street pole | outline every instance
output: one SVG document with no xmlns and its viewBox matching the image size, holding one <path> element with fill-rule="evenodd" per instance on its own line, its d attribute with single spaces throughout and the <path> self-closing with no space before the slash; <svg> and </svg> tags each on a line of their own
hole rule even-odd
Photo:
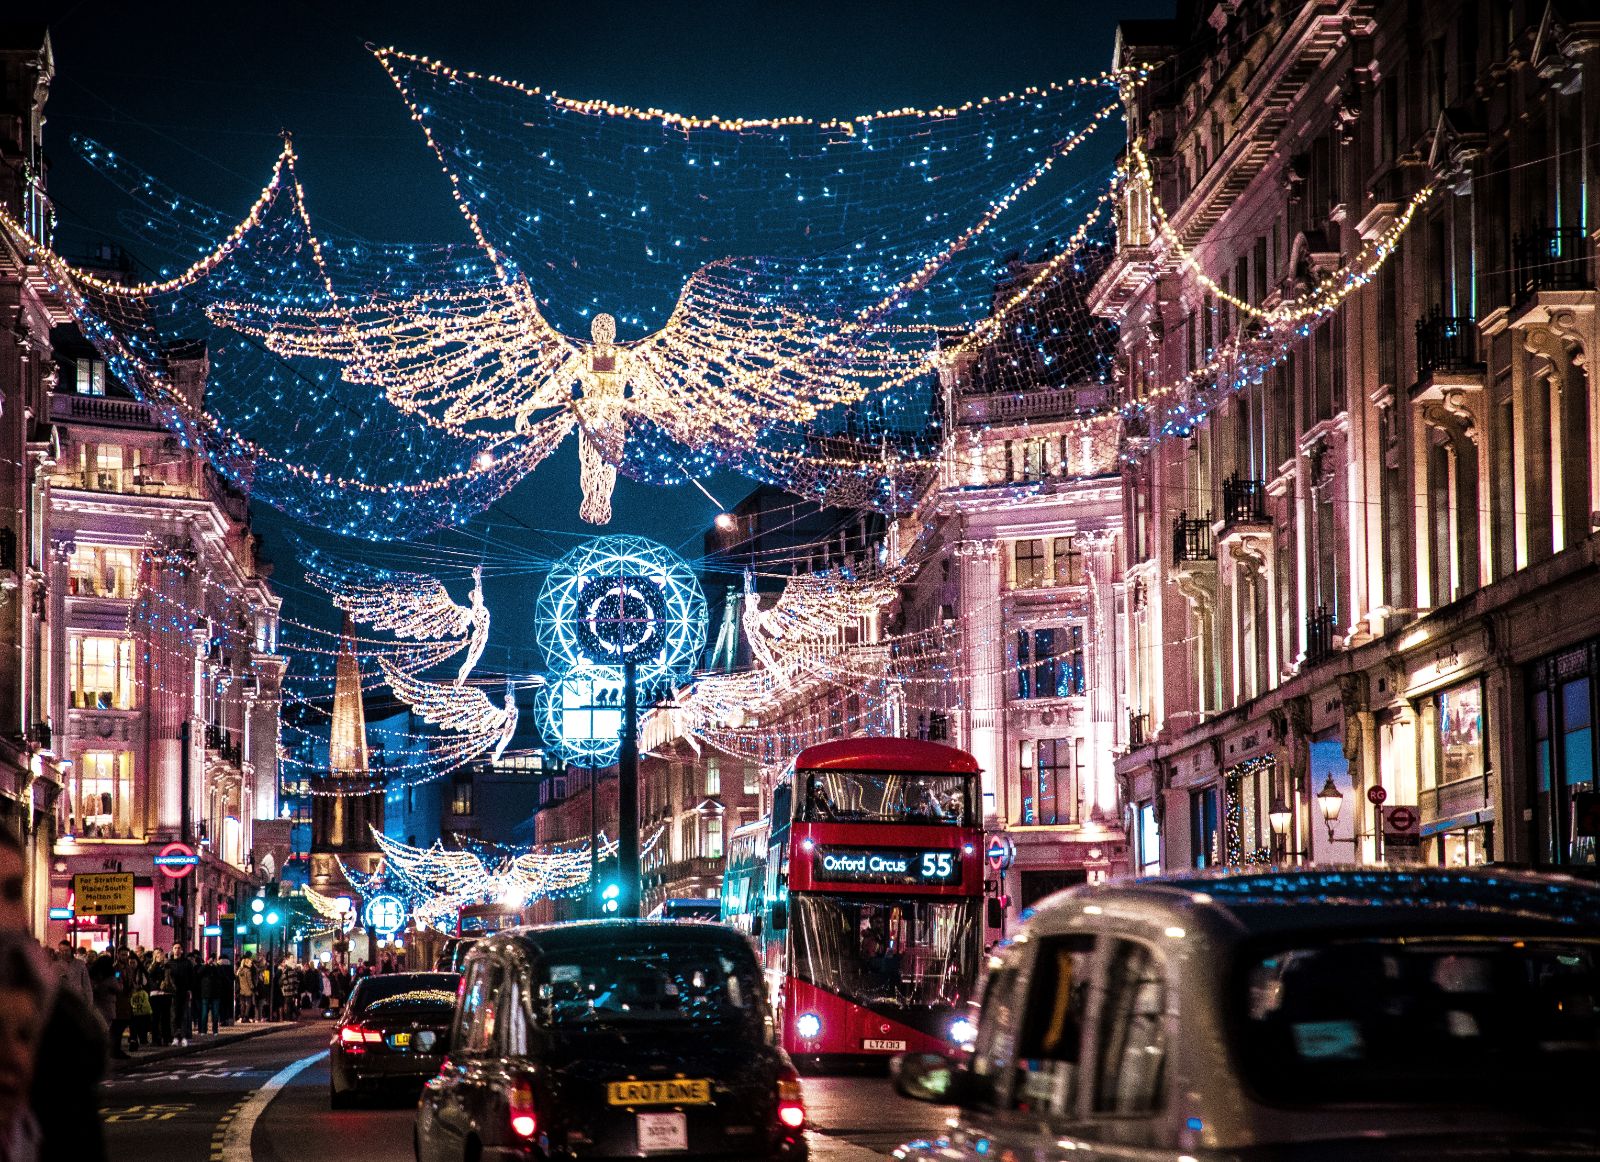
<svg viewBox="0 0 1600 1162">
<path fill-rule="evenodd" d="M 180 725 L 180 841 L 193 849 L 191 807 L 191 722 L 186 714 Z M 178 882 L 182 921 L 181 935 L 185 949 L 197 947 L 191 937 L 195 926 L 191 922 L 192 901 L 191 882 L 195 875 L 185 875 Z M 196 864 L 192 872 L 199 872 Z"/>
<path fill-rule="evenodd" d="M 597 772 L 594 768 L 588 768 L 590 817 L 589 822 L 589 876 L 588 913 L 591 918 L 600 916 L 600 902 L 598 874 L 598 862 L 597 792 L 596 794 Z"/>
<path fill-rule="evenodd" d="M 618 826 L 618 884 L 621 895 L 618 916 L 638 918 L 640 911 L 641 884 L 640 879 L 638 755 L 637 663 L 630 659 L 623 662 L 624 691 L 624 710 L 619 761 Z"/>
</svg>

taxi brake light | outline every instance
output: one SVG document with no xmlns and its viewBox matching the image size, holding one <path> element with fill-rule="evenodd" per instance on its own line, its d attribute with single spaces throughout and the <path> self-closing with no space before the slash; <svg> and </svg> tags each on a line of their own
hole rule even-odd
<svg viewBox="0 0 1600 1162">
<path fill-rule="evenodd" d="M 514 1133 L 525 1139 L 533 1138 L 537 1130 L 537 1122 L 533 1105 L 533 1094 L 531 1084 L 525 1079 L 520 1079 L 512 1086 L 509 1103 L 511 1127 Z"/>
<path fill-rule="evenodd" d="M 777 1083 L 777 1115 L 780 1122 L 789 1129 L 799 1129 L 805 1124 L 805 1112 L 801 1087 L 797 1072 L 791 1067 L 786 1067 L 780 1072 Z"/>
</svg>

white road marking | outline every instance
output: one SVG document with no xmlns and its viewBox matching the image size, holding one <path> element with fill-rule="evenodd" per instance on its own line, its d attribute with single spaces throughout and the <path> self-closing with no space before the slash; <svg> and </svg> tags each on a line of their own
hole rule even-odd
<svg viewBox="0 0 1600 1162">
<path fill-rule="evenodd" d="M 255 1092 L 230 1122 L 223 1142 L 221 1154 L 223 1162 L 253 1162 L 251 1148 L 254 1127 L 273 1099 L 296 1075 L 328 1054 L 329 1050 L 325 1048 L 289 1064 L 272 1077 Z"/>
</svg>

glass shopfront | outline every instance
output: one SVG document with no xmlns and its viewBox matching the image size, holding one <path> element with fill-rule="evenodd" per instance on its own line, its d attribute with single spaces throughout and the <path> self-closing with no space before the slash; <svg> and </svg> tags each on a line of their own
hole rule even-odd
<svg viewBox="0 0 1600 1162">
<path fill-rule="evenodd" d="M 1597 836 L 1600 832 L 1600 798 L 1596 785 L 1597 754 L 1596 735 L 1596 681 L 1600 674 L 1600 641 L 1594 641 L 1533 664 L 1528 677 L 1532 756 L 1531 768 L 1538 858 L 1551 865 L 1596 865 Z"/>
</svg>

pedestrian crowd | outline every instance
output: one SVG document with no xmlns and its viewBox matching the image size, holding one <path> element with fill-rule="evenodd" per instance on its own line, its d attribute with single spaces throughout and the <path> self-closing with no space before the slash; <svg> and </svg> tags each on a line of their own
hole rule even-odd
<svg viewBox="0 0 1600 1162">
<path fill-rule="evenodd" d="M 120 947 L 96 953 L 65 939 L 49 951 L 33 940 L 26 915 L 23 849 L 9 829 L 0 825 L 0 1162 L 104 1162 L 106 1155 L 97 1095 L 109 1057 L 122 1060 L 153 1047 L 189 1045 L 192 1038 L 218 1035 L 227 1025 L 298 1019 L 304 1012 L 331 1016 L 342 1006 L 359 978 L 404 970 L 392 954 L 353 967 L 286 957 L 274 962 L 245 953 L 235 965 L 229 957 L 203 954 L 175 941 L 170 950 Z"/>
</svg>

